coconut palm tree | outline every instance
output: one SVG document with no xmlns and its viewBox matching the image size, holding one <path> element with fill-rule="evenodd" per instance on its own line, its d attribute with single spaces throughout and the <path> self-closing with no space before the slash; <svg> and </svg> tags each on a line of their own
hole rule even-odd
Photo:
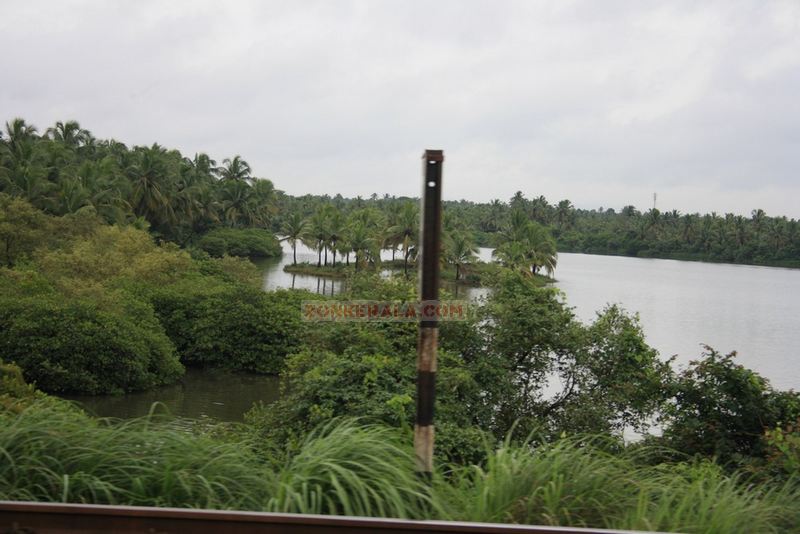
<svg viewBox="0 0 800 534">
<path fill-rule="evenodd" d="M 527 250 L 525 246 L 522 242 L 514 241 L 508 241 L 501 244 L 492 251 L 492 256 L 496 258 L 506 267 L 512 270 L 519 271 L 526 275 L 530 275 L 531 273 L 526 255 Z"/>
<path fill-rule="evenodd" d="M 550 276 L 554 271 L 557 264 L 557 253 L 555 241 L 552 237 L 547 229 L 538 223 L 531 222 L 527 230 L 527 235 L 524 243 L 527 248 L 527 256 L 530 261 L 531 270 L 533 274 L 537 274 L 539 269 L 544 269 Z"/>
<path fill-rule="evenodd" d="M 574 215 L 574 207 L 570 201 L 565 199 L 560 201 L 556 207 L 555 216 L 555 221 L 558 228 L 562 230 L 571 226 Z"/>
<path fill-rule="evenodd" d="M 257 224 L 259 220 L 258 216 L 254 210 L 255 206 L 251 199 L 252 193 L 252 187 L 243 181 L 229 180 L 221 183 L 219 191 L 219 196 L 221 203 L 223 220 L 228 226 L 235 227 L 248 226 Z"/>
<path fill-rule="evenodd" d="M 247 162 L 238 155 L 235 155 L 233 159 L 227 158 L 223 160 L 223 166 L 217 169 L 221 180 L 226 181 L 237 181 L 246 182 L 251 179 L 251 168 Z"/>
<path fill-rule="evenodd" d="M 140 150 L 136 162 L 125 171 L 132 182 L 132 207 L 136 215 L 146 218 L 154 226 L 170 222 L 174 219 L 171 203 L 171 186 L 167 166 L 164 160 L 162 150 L 155 144 L 153 147 Z"/>
<path fill-rule="evenodd" d="M 271 180 L 265 179 L 254 179 L 251 188 L 251 194 L 248 200 L 249 204 L 249 210 L 253 215 L 256 222 L 265 227 L 269 227 L 272 216 L 276 211 L 275 203 L 277 198 L 276 190 Z"/>
<path fill-rule="evenodd" d="M 355 270 L 359 271 L 359 266 L 366 262 L 369 254 L 375 244 L 366 225 L 359 220 L 355 220 L 349 227 L 348 238 L 348 242 L 349 248 L 355 253 Z"/>
<path fill-rule="evenodd" d="M 301 241 L 306 234 L 309 224 L 307 220 L 303 218 L 302 214 L 299 212 L 292 212 L 285 220 L 282 226 L 282 232 L 284 235 L 284 239 L 292 246 L 293 252 L 293 265 L 296 265 L 296 246 L 298 241 Z"/>
<path fill-rule="evenodd" d="M 335 268 L 336 262 L 336 255 L 339 250 L 345 229 L 345 221 L 341 212 L 335 209 L 330 211 L 327 223 L 327 243 L 332 253 L 332 264 Z"/>
<path fill-rule="evenodd" d="M 446 240 L 445 257 L 447 262 L 455 265 L 456 269 L 455 280 L 458 281 L 461 277 L 461 269 L 462 265 L 473 262 L 476 257 L 478 249 L 466 235 L 462 233 L 454 233 L 450 239 Z"/>
<path fill-rule="evenodd" d="M 415 203 L 409 201 L 404 204 L 397 215 L 397 223 L 390 229 L 390 233 L 397 237 L 402 246 L 404 263 L 404 275 L 408 278 L 408 262 L 413 252 L 414 245 L 418 239 L 419 229 L 419 216 L 417 207 Z"/>
<path fill-rule="evenodd" d="M 534 221 L 530 221 L 521 210 L 515 209 L 511 214 L 509 225 L 501 231 L 502 243 L 493 254 L 509 267 L 521 270 L 529 275 L 536 274 L 539 269 L 544 269 L 549 275 L 555 270 L 557 263 L 557 253 L 555 241 L 545 227 Z"/>
<path fill-rule="evenodd" d="M 318 267 L 322 267 L 322 251 L 327 241 L 328 232 L 327 229 L 327 218 L 324 210 L 316 210 L 309 221 L 306 237 L 308 244 L 317 250 L 318 254 Z"/>
<path fill-rule="evenodd" d="M 61 143 L 67 147 L 73 149 L 77 148 L 85 142 L 90 135 L 87 131 L 82 129 L 77 121 L 66 121 L 68 122 L 57 121 L 54 127 L 46 129 L 46 135 L 52 139 Z"/>
</svg>

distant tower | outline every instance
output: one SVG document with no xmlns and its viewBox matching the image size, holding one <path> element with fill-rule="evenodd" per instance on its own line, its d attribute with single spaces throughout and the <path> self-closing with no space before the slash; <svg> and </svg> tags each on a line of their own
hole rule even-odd
<svg viewBox="0 0 800 534">
<path fill-rule="evenodd" d="M 653 210 L 655 210 L 656 209 L 657 193 L 654 192 L 653 195 Z"/>
</svg>

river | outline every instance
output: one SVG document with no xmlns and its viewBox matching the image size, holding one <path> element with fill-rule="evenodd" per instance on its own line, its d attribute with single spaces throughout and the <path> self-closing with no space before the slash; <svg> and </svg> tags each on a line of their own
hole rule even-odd
<svg viewBox="0 0 800 534">
<path fill-rule="evenodd" d="M 674 354 L 679 367 L 701 356 L 703 343 L 723 352 L 737 350 L 739 363 L 757 371 L 779 389 L 800 389 L 800 367 L 797 363 L 800 332 L 796 322 L 800 316 L 800 270 L 766 267 L 561 253 L 555 275 L 557 287 L 563 291 L 567 302 L 582 321 L 588 322 L 608 303 L 618 303 L 628 311 L 639 313 L 647 341 L 665 358 Z M 145 414 L 152 402 L 162 401 L 174 414 L 191 417 L 206 416 L 226 420 L 240 420 L 242 412 L 257 400 L 268 402 L 277 398 L 277 379 L 206 371 L 190 371 L 180 385 L 118 397 L 101 397 L 81 400 L 97 415 L 123 417 Z M 264 273 L 264 290 L 292 287 L 330 295 L 341 292 L 343 281 L 285 273 L 283 267 L 292 261 L 291 249 L 286 244 L 283 258 L 258 262 Z M 473 299 L 485 296 L 487 289 L 459 287 L 459 297 Z M 316 262 L 316 253 L 304 247 L 298 247 L 297 260 Z M 482 248 L 479 255 L 483 261 L 491 261 L 491 249 Z M 384 259 L 390 258 L 392 253 L 384 252 Z"/>
</svg>

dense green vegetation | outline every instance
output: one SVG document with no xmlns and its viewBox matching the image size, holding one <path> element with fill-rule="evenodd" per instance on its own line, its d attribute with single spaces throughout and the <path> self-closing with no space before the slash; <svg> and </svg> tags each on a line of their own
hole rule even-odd
<svg viewBox="0 0 800 534">
<path fill-rule="evenodd" d="M 309 433 L 292 452 L 276 458 L 255 447 L 248 428 L 175 421 L 156 415 L 123 423 L 91 418 L 60 400 L 41 396 L 19 382 L 19 376 L 3 364 L 0 399 L 0 452 L 6 460 L 0 464 L 0 499 L 233 509 L 291 512 L 587 526 L 689 532 L 781 532 L 794 530 L 800 521 L 796 505 L 800 492 L 797 481 L 752 482 L 740 475 L 731 475 L 706 460 L 673 465 L 652 465 L 650 459 L 659 451 L 645 447 L 619 452 L 617 444 L 601 438 L 561 438 L 548 443 L 508 440 L 486 449 L 483 465 L 443 465 L 430 486 L 414 474 L 409 431 L 347 420 L 332 420 Z"/>
<path fill-rule="evenodd" d="M 234 228 L 215 228 L 199 239 L 197 246 L 213 257 L 222 257 L 226 255 L 256 258 L 281 256 L 282 252 L 280 244 L 273 234 L 266 230 L 255 228 L 242 229 Z"/>
<path fill-rule="evenodd" d="M 98 140 L 74 121 L 60 122 L 40 135 L 36 128 L 20 118 L 6 124 L 6 133 L 0 140 L 0 192 L 26 200 L 35 207 L 50 214 L 59 216 L 90 209 L 107 223 L 146 222 L 155 236 L 184 245 L 192 243 L 211 229 L 220 226 L 229 228 L 268 227 L 276 208 L 276 192 L 271 181 L 254 177 L 248 164 L 239 156 L 223 160 L 221 167 L 204 153 L 185 158 L 177 150 L 169 150 L 159 145 L 129 147 L 115 140 Z M 273 252 L 273 244 L 262 245 L 256 237 L 248 235 L 247 243 L 256 245 L 255 250 Z M 239 245 L 231 232 L 219 237 L 234 247 Z"/>
<path fill-rule="evenodd" d="M 766 379 L 710 348 L 681 372 L 647 345 L 637 316 L 610 305 L 587 324 L 577 319 L 559 291 L 543 283 L 557 266 L 557 248 L 636 255 L 700 254 L 704 259 L 790 264 L 797 259 L 796 222 L 755 216 L 750 220 L 710 218 L 713 240 L 698 242 L 692 230 L 676 241 L 676 227 L 706 224 L 689 216 L 583 211 L 517 195 L 507 204 L 446 203 L 442 277 L 492 288 L 485 302 L 474 306 L 467 321 L 441 324 L 437 404 L 437 471 L 430 487 L 414 475 L 410 435 L 413 419 L 417 325 L 402 322 L 310 323 L 301 321 L 300 303 L 310 295 L 297 291 L 262 292 L 257 271 L 248 259 L 281 253 L 274 231 L 292 246 L 302 242 L 317 250 L 317 262 L 290 268 L 345 277 L 343 300 L 416 301 L 415 268 L 419 214 L 414 199 L 291 197 L 276 192 L 269 181 L 252 178 L 247 162 L 236 156 L 219 168 L 204 154 L 190 160 L 156 146 L 128 148 L 114 141 L 97 141 L 75 123 L 59 123 L 42 136 L 20 120 L 8 124 L 0 149 L 0 455 L 0 498 L 520 522 L 710 532 L 797 530 L 800 487 L 800 393 L 775 391 Z M 95 419 L 47 393 L 105 394 L 147 389 L 179 380 L 185 366 L 204 366 L 281 375 L 281 400 L 249 411 L 242 426 L 175 420 L 163 415 L 127 422 Z M 662 433 L 628 445 L 620 438 L 625 427 L 645 432 L 656 422 Z M 474 261 L 478 243 L 495 245 L 495 264 Z M 381 250 L 391 250 L 396 276 L 380 277 Z M 775 225 L 782 240 L 769 241 Z"/>
<path fill-rule="evenodd" d="M 263 373 L 278 373 L 285 356 L 296 344 L 302 328 L 297 311 L 299 305 L 296 296 L 285 292 L 267 294 L 261 291 L 255 268 L 248 260 L 227 257 L 215 259 L 196 251 L 195 259 L 172 243 L 156 244 L 150 234 L 133 226 L 107 226 L 91 210 L 60 217 L 50 216 L 36 210 L 26 202 L 0 193 L 3 231 L 15 238 L 5 257 L 15 268 L 0 268 L 0 354 L 21 366 L 27 379 L 46 392 L 100 394 L 140 390 L 177 381 L 183 373 L 183 365 L 216 366 Z"/>
<path fill-rule="evenodd" d="M 319 265 L 354 260 L 356 267 L 376 261 L 382 248 L 398 253 L 406 266 L 415 258 L 418 219 L 415 199 L 373 195 L 369 199 L 306 195 L 296 198 L 277 191 L 270 180 L 255 178 L 247 162 L 239 156 L 223 160 L 222 166 L 202 152 L 189 157 L 157 145 L 129 147 L 115 140 L 99 140 L 75 121 L 60 122 L 40 135 L 36 128 L 21 119 L 12 120 L 0 140 L 0 192 L 29 201 L 35 207 L 57 216 L 91 208 L 108 223 L 148 222 L 153 235 L 185 246 L 194 243 L 214 228 L 267 228 L 287 238 L 290 244 L 303 242 L 319 251 Z M 619 209 L 576 209 L 568 199 L 552 204 L 543 197 L 527 198 L 519 191 L 507 202 L 496 199 L 486 203 L 445 201 L 445 257 L 457 272 L 474 258 L 474 245 L 498 247 L 498 257 L 515 265 L 521 262 L 533 270 L 555 268 L 555 244 L 562 251 L 800 267 L 800 222 L 781 216 L 769 216 L 761 209 L 753 209 L 750 218 L 730 213 L 690 214 L 652 209 L 644 213 L 629 205 Z M 259 243 L 253 236 L 233 238 L 231 233 L 209 237 L 203 246 L 211 255 L 275 254 L 274 244 Z M 543 227 L 523 230 L 522 218 Z M 3 240 L 10 249 L 17 247 L 11 238 Z"/>
<path fill-rule="evenodd" d="M 621 209 L 603 208 L 588 210 L 575 208 L 568 199 L 551 204 L 544 197 L 528 198 L 518 191 L 509 201 L 493 200 L 487 203 L 464 201 L 444 201 L 446 224 L 457 221 L 457 225 L 470 241 L 481 246 L 500 248 L 507 239 L 509 227 L 520 214 L 548 230 L 556 240 L 559 251 L 768 265 L 800 267 L 800 221 L 782 216 L 768 216 L 762 209 L 754 209 L 749 217 L 733 214 L 682 214 L 674 210 L 662 213 L 657 208 L 642 212 L 629 205 Z M 308 218 L 325 206 L 331 206 L 342 213 L 371 209 L 384 215 L 393 221 L 404 205 L 414 199 L 372 195 L 369 199 L 306 195 L 299 197 L 278 195 L 279 221 L 297 212 Z"/>
</svg>

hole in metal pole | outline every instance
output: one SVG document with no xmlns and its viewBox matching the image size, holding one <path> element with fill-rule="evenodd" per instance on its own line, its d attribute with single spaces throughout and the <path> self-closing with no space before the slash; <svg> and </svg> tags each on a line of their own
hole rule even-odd
<svg viewBox="0 0 800 534">
<path fill-rule="evenodd" d="M 429 181 L 427 184 L 428 187 L 435 187 L 436 183 L 433 181 Z"/>
<path fill-rule="evenodd" d="M 429 164 L 433 165 L 437 163 L 436 162 L 435 160 L 429 160 Z"/>
</svg>

